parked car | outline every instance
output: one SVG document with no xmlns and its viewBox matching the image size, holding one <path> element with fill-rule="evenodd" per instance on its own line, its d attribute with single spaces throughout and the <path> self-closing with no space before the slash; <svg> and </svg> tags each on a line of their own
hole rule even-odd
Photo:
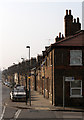
<svg viewBox="0 0 84 120">
<path fill-rule="evenodd" d="M 13 88 L 13 84 L 9 84 L 11 85 L 8 87 Z"/>
<path fill-rule="evenodd" d="M 5 81 L 3 81 L 3 85 L 5 85 Z"/>
<path fill-rule="evenodd" d="M 15 83 L 14 88 L 21 87 L 21 85 L 20 84 L 16 84 Z"/>
<path fill-rule="evenodd" d="M 3 84 L 7 86 L 7 82 L 6 82 Z"/>
<path fill-rule="evenodd" d="M 10 82 L 7 82 L 7 87 L 10 87 Z"/>
<path fill-rule="evenodd" d="M 23 86 L 19 86 L 15 88 L 10 92 L 10 99 L 13 101 L 25 101 L 26 99 L 26 94 L 25 90 Z"/>
</svg>

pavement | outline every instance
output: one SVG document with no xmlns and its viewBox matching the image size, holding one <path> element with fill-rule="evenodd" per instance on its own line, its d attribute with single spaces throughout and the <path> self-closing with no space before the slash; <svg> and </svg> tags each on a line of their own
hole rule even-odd
<svg viewBox="0 0 84 120">
<path fill-rule="evenodd" d="M 26 109 L 40 110 L 44 110 L 55 111 L 69 111 L 80 112 L 84 112 L 84 109 L 74 108 L 65 107 L 65 108 L 57 106 L 53 106 L 50 102 L 50 100 L 43 97 L 43 95 L 36 91 L 31 91 L 31 105 L 30 107 L 30 102 L 28 98 L 28 102 L 26 106 L 26 103 L 21 104 L 20 106 L 17 104 L 16 103 L 17 107 L 16 105 L 17 108 Z"/>
</svg>

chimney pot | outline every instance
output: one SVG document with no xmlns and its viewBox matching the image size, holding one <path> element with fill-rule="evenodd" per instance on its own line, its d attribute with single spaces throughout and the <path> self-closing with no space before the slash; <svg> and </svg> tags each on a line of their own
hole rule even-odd
<svg viewBox="0 0 84 120">
<path fill-rule="evenodd" d="M 61 38 L 61 32 L 59 32 L 59 38 Z"/>
<path fill-rule="evenodd" d="M 58 36 L 56 36 L 55 41 L 56 43 L 58 39 Z"/>
<path fill-rule="evenodd" d="M 63 34 L 62 33 L 62 38 L 64 38 Z"/>
<path fill-rule="evenodd" d="M 71 15 L 71 10 L 69 10 L 69 15 Z"/>
<path fill-rule="evenodd" d="M 77 16 L 77 23 L 79 23 L 79 18 Z"/>
<path fill-rule="evenodd" d="M 76 19 L 74 19 L 74 23 L 76 23 Z"/>
<path fill-rule="evenodd" d="M 66 10 L 66 15 L 68 15 L 68 10 Z"/>
</svg>

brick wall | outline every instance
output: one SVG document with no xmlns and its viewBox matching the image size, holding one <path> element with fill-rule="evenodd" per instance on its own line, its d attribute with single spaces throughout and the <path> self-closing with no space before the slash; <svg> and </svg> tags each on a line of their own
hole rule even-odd
<svg viewBox="0 0 84 120">
<path fill-rule="evenodd" d="M 82 47 L 80 48 L 81 47 L 77 48 L 79 47 L 73 48 L 68 47 L 66 48 L 55 49 L 55 59 L 54 72 L 55 70 L 54 75 L 54 83 L 55 81 L 54 85 L 55 95 L 54 94 L 55 98 L 55 105 L 62 106 L 63 106 L 63 76 L 70 77 L 68 76 L 72 76 L 76 79 L 74 80 L 82 80 L 82 95 L 83 97 L 79 98 L 71 98 L 70 95 L 70 82 L 65 82 L 65 105 L 68 106 L 79 106 L 83 105 L 84 102 L 84 49 Z M 83 66 L 70 66 L 70 49 L 81 49 L 83 50 L 82 54 L 83 52 Z"/>
</svg>

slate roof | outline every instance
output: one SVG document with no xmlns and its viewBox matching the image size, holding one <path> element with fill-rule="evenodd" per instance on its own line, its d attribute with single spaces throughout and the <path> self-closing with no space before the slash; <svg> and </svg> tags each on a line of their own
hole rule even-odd
<svg viewBox="0 0 84 120">
<path fill-rule="evenodd" d="M 50 45 L 53 46 L 84 46 L 84 30 L 79 30 L 81 31 L 76 32 L 74 35 L 70 36 L 58 41 L 59 42 L 57 42 L 53 44 Z"/>
</svg>

